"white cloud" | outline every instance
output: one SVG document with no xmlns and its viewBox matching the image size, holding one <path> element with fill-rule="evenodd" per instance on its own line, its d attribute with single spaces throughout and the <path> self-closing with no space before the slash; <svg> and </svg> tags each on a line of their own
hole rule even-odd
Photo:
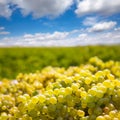
<svg viewBox="0 0 120 120">
<path fill-rule="evenodd" d="M 0 31 L 6 29 L 4 27 L 0 27 Z"/>
<path fill-rule="evenodd" d="M 89 17 L 85 18 L 85 20 L 83 21 L 83 25 L 87 26 L 91 26 L 97 23 L 98 19 L 97 17 Z"/>
<path fill-rule="evenodd" d="M 120 12 L 120 0 L 80 0 L 76 3 L 78 3 L 77 8 L 75 11 L 75 13 L 79 16 L 80 16 L 93 13 L 99 13 L 103 15 L 109 15 Z"/>
<path fill-rule="evenodd" d="M 97 23 L 90 28 L 88 28 L 88 31 L 91 32 L 100 32 L 113 29 L 116 25 L 118 23 L 111 21 L 109 22 L 103 22 Z"/>
<path fill-rule="evenodd" d="M 72 4 L 73 4 L 73 0 L 0 0 L 0 16 L 6 17 L 10 17 L 13 11 L 14 10 L 10 8 L 10 5 L 15 5 L 17 9 L 18 7 L 24 16 L 31 14 L 32 14 L 34 18 L 38 18 L 46 16 L 49 17 L 56 17 L 62 14 L 68 9 L 69 9 Z"/>
<path fill-rule="evenodd" d="M 117 31 L 120 31 L 120 27 L 118 27 L 113 30 Z"/>
<path fill-rule="evenodd" d="M 102 32 L 97 32 L 96 34 L 92 34 L 88 32 L 81 32 L 81 30 L 75 30 L 68 32 L 59 32 L 57 31 L 53 33 L 42 33 L 30 34 L 26 34 L 22 36 L 16 37 L 5 37 L 0 40 L 0 46 L 71 46 L 86 45 L 103 44 L 120 44 L 120 29 L 113 29 L 112 31 Z"/>
<path fill-rule="evenodd" d="M 10 34 L 10 32 L 4 31 L 0 31 L 0 35 L 5 35 Z"/>
<path fill-rule="evenodd" d="M 8 18 L 11 16 L 14 10 L 14 8 L 10 7 L 12 6 L 10 5 L 15 6 L 15 10 L 17 8 L 19 8 L 23 15 L 25 16 L 31 14 L 33 14 L 31 15 L 35 18 L 45 17 L 43 16 L 48 17 L 56 17 L 62 14 L 68 9 L 69 9 L 72 4 L 73 4 L 73 0 L 0 0 L 0 16 Z"/>
<path fill-rule="evenodd" d="M 10 0 L 0 0 L 0 16 L 8 18 L 11 16 L 12 12 L 13 11 L 9 8 L 10 6 L 9 7 Z"/>
<path fill-rule="evenodd" d="M 68 35 L 70 33 L 66 32 L 59 32 L 55 31 L 54 33 L 37 33 L 33 35 L 31 34 L 25 34 L 23 37 L 25 41 L 46 41 L 49 40 L 47 41 L 52 40 L 60 40 L 65 39 Z"/>
<path fill-rule="evenodd" d="M 0 35 L 6 35 L 11 33 L 9 32 L 4 30 L 6 29 L 4 27 L 0 27 Z"/>
<path fill-rule="evenodd" d="M 94 13 L 99 13 L 103 15 L 109 15 L 120 12 L 120 0 L 0 0 L 0 16 L 8 18 L 12 15 L 13 11 L 17 8 L 19 8 L 21 12 L 24 16 L 31 14 L 34 18 L 47 17 L 56 17 L 62 14 L 67 10 L 68 10 L 75 2 L 77 6 L 77 10 L 76 8 L 75 13 L 79 16 Z M 11 7 L 11 6 L 15 6 L 15 9 Z"/>
</svg>

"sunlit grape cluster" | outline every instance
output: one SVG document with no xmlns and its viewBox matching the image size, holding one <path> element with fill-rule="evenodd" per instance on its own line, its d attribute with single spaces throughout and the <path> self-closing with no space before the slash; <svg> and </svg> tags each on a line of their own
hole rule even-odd
<svg viewBox="0 0 120 120">
<path fill-rule="evenodd" d="M 120 62 L 116 62 L 112 61 L 104 62 L 96 57 L 92 57 L 86 65 L 74 66 L 69 67 L 68 69 L 55 67 L 47 67 L 35 73 L 25 74 L 20 73 L 16 78 L 16 80 L 9 80 L 5 79 L 0 81 L 0 120 L 120 120 Z"/>
</svg>

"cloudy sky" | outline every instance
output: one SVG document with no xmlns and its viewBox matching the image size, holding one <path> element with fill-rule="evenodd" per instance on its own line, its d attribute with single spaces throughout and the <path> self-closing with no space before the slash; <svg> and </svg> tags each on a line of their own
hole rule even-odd
<svg viewBox="0 0 120 120">
<path fill-rule="evenodd" d="M 83 45 L 104 44 L 120 44 L 120 0 L 0 0 L 0 46 L 70 46 Z"/>
</svg>

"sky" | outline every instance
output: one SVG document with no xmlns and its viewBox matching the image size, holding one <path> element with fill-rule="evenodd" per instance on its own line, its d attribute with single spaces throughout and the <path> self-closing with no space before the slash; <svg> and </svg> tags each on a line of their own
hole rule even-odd
<svg viewBox="0 0 120 120">
<path fill-rule="evenodd" d="M 0 47 L 7 46 L 79 46 L 86 45 L 107 44 L 120 44 L 120 0 L 0 0 Z"/>
</svg>

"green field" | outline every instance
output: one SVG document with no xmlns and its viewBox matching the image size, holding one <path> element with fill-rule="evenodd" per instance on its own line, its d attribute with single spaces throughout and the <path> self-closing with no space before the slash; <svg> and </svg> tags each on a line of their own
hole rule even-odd
<svg viewBox="0 0 120 120">
<path fill-rule="evenodd" d="M 4 78 L 15 79 L 16 75 L 21 72 L 24 73 L 34 72 L 43 68 L 47 66 L 58 66 L 68 68 L 66 67 L 73 66 L 77 66 L 81 64 L 86 63 L 90 57 L 97 56 L 104 61 L 111 60 L 120 61 L 120 45 L 115 45 L 117 46 L 94 46 L 76 47 L 69 47 L 63 48 L 65 47 L 61 47 L 55 48 L 57 47 L 49 48 L 21 48 L 17 47 L 11 48 L 0 48 L 0 79 Z"/>
</svg>

